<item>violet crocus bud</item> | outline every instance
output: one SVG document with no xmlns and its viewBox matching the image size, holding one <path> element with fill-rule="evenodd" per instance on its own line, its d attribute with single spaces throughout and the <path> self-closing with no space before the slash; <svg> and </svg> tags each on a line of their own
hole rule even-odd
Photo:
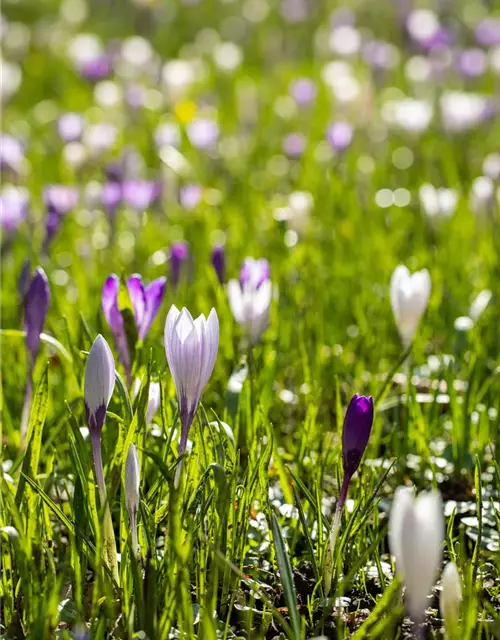
<svg viewBox="0 0 500 640">
<path fill-rule="evenodd" d="M 211 257 L 211 262 L 220 283 L 223 284 L 225 280 L 225 250 L 224 245 L 215 245 L 212 250 Z"/>
<path fill-rule="evenodd" d="M 219 340 L 219 323 L 216 311 L 212 309 L 207 320 L 203 314 L 194 320 L 189 311 L 185 307 L 180 312 L 173 304 L 167 316 L 164 337 L 167 360 L 173 377 L 177 393 L 181 426 L 181 434 L 179 448 L 179 454 L 185 452 L 189 429 L 191 425 L 203 391 L 211 376 L 217 356 Z"/>
<path fill-rule="evenodd" d="M 342 451 L 344 476 L 350 479 L 358 468 L 362 457 L 368 443 L 373 422 L 373 417 L 374 411 L 373 400 L 371 396 L 361 396 L 356 393 L 351 400 L 347 409 L 344 421 L 342 437 Z"/>
<path fill-rule="evenodd" d="M 171 276 L 172 283 L 176 286 L 179 282 L 181 274 L 182 266 L 188 259 L 189 253 L 188 244 L 183 241 L 173 243 L 170 254 Z"/>
<path fill-rule="evenodd" d="M 290 85 L 289 92 L 291 96 L 299 107 L 306 107 L 312 104 L 316 98 L 317 94 L 317 90 L 316 83 L 312 80 L 308 78 L 299 78 Z"/>
<path fill-rule="evenodd" d="M 34 275 L 27 289 L 24 299 L 24 326 L 26 334 L 26 342 L 28 350 L 30 356 L 31 366 L 33 366 L 40 347 L 40 334 L 42 333 L 50 301 L 50 289 L 48 280 L 44 271 L 41 267 L 37 267 Z"/>
<path fill-rule="evenodd" d="M 139 339 L 144 340 L 158 312 L 163 300 L 167 279 L 163 277 L 158 278 L 145 287 L 139 274 L 133 274 L 127 281 L 127 286 L 129 294 L 134 310 L 134 315 L 138 332 Z"/>
<path fill-rule="evenodd" d="M 445 529 L 441 498 L 438 492 L 421 493 L 416 499 L 411 488 L 399 487 L 396 491 L 389 519 L 389 545 L 391 553 L 396 558 L 396 570 L 402 579 L 406 588 L 405 597 L 408 612 L 416 624 L 420 624 L 424 618 L 429 594 L 434 583 L 441 560 Z"/>
<path fill-rule="evenodd" d="M 304 152 L 306 148 L 307 144 L 307 138 L 303 134 L 294 132 L 287 135 L 283 140 L 282 147 L 283 151 L 288 157 L 293 158 L 297 158 L 301 156 Z"/>
<path fill-rule="evenodd" d="M 342 436 L 342 455 L 344 476 L 330 532 L 325 556 L 324 573 L 324 584 L 326 596 L 329 593 L 334 569 L 334 551 L 338 533 L 340 529 L 343 507 L 346 501 L 349 484 L 352 477 L 358 468 L 368 443 L 372 427 L 374 410 L 372 396 L 361 396 L 356 393 L 349 403 L 344 420 Z"/>
<path fill-rule="evenodd" d="M 125 467 L 125 496 L 131 531 L 132 546 L 134 555 L 138 554 L 139 548 L 137 536 L 137 514 L 139 502 L 140 474 L 140 468 L 139 461 L 135 445 L 131 444 L 128 451 Z"/>
</svg>

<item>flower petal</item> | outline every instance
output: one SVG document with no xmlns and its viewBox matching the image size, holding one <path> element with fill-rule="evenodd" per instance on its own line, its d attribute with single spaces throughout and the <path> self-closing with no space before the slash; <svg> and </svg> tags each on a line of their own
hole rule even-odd
<svg viewBox="0 0 500 640">
<path fill-rule="evenodd" d="M 136 325 L 139 330 L 142 325 L 146 309 L 146 300 L 144 286 L 142 281 L 142 277 L 138 274 L 133 274 L 127 281 L 127 288 L 133 306 Z"/>
<path fill-rule="evenodd" d="M 166 283 L 166 277 L 160 277 L 149 284 L 145 290 L 145 312 L 140 326 L 139 327 L 139 337 L 142 341 L 149 331 L 162 303 L 165 291 Z"/>
</svg>

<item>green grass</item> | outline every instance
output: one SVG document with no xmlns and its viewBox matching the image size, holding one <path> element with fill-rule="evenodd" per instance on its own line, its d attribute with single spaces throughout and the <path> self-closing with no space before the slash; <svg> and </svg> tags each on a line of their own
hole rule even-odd
<svg viewBox="0 0 500 640">
<path fill-rule="evenodd" d="M 459 628 L 462 639 L 495 638 L 500 632 L 499 391 L 499 210 L 478 218 L 470 211 L 468 193 L 486 155 L 498 149 L 499 118 L 458 137 L 445 135 L 437 117 L 428 132 L 416 138 L 393 132 L 376 136 L 384 90 L 375 86 L 363 61 L 352 62 L 366 94 L 348 109 L 333 101 L 321 79 L 322 67 L 333 58 L 315 47 L 315 32 L 328 26 L 332 6 L 319 1 L 307 23 L 286 25 L 275 2 L 263 24 L 239 23 L 241 4 L 209 1 L 194 6 L 156 3 L 152 11 L 129 4 L 89 3 L 87 17 L 78 28 L 62 24 L 56 2 L 4 2 L 6 18 L 29 26 L 33 38 L 21 61 L 23 84 L 3 110 L 3 130 L 26 139 L 26 173 L 19 178 L 2 177 L 28 187 L 32 202 L 29 217 L 12 236 L 3 235 L 1 315 L 1 430 L 3 474 L 0 480 L 1 574 L 1 633 L 4 638 L 65 638 L 86 625 L 91 638 L 315 638 L 405 638 L 412 633 L 388 551 L 387 522 L 394 489 L 402 483 L 441 491 L 447 517 L 445 557 L 456 561 L 463 581 L 464 600 Z M 202 115 L 207 104 L 216 110 L 224 144 L 215 158 L 193 148 L 184 134 L 180 150 L 189 168 L 180 176 L 160 162 L 152 134 L 162 119 L 177 121 L 179 107 L 167 100 L 161 111 L 96 108 L 91 85 L 75 73 L 63 47 L 48 47 L 41 23 L 53 30 L 99 33 L 105 42 L 137 33 L 148 39 L 162 60 L 193 55 L 205 61 L 207 77 L 186 96 Z M 188 240 L 193 264 L 176 289 L 169 283 L 162 308 L 134 365 L 144 389 L 136 402 L 116 386 L 102 435 L 106 483 L 120 562 L 118 584 L 104 562 L 102 523 L 105 510 L 97 497 L 89 438 L 84 438 L 83 376 L 87 351 L 99 332 L 114 346 L 100 307 L 100 292 L 107 275 L 141 273 L 147 281 L 169 273 L 168 248 L 176 239 Z M 216 366 L 191 430 L 192 450 L 184 459 L 183 482 L 174 488 L 178 441 L 177 400 L 163 345 L 164 322 L 171 303 L 205 315 L 215 306 L 220 320 L 220 344 Z M 275 290 L 269 329 L 249 357 L 209 260 L 213 242 L 221 231 L 225 234 L 229 277 L 236 277 L 244 256 L 267 257 Z M 104 247 L 110 230 L 106 214 L 82 196 L 88 182 L 104 180 L 103 166 L 132 145 L 143 156 L 148 177 L 164 177 L 166 187 L 158 204 L 142 214 L 120 209 L 115 243 Z M 331 519 L 342 479 L 341 432 L 345 407 L 355 391 L 376 397 L 375 423 L 365 458 L 352 482 L 340 533 L 334 584 L 327 599 L 320 579 Z M 44 332 L 58 341 L 43 341 L 34 376 L 35 387 L 26 452 L 20 448 L 20 427 L 27 367 L 17 280 L 25 259 L 46 269 L 53 294 Z M 399 263 L 430 270 L 433 292 L 410 354 L 411 383 L 402 379 L 402 351 L 392 316 L 388 285 L 393 270 Z M 76 171 L 64 164 L 54 118 L 68 110 L 82 111 L 90 122 L 111 121 L 119 127 L 114 149 Z M 357 24 L 401 47 L 402 62 L 385 76 L 384 86 L 415 94 L 402 69 L 407 57 L 394 10 L 360 1 Z M 79 207 L 66 217 L 47 257 L 41 251 L 44 229 L 43 186 L 58 182 L 78 185 L 83 192 Z M 140 559 L 133 556 L 122 482 L 125 456 L 131 440 L 137 445 L 141 466 Z M 240 24 L 243 64 L 232 74 L 217 73 L 210 54 L 202 51 L 201 29 L 222 30 L 226 41 Z M 425 182 L 457 188 L 461 197 L 452 218 L 432 226 L 419 209 L 418 188 Z M 285 243 L 287 226 L 272 215 L 296 189 L 310 192 L 314 201 L 306 227 L 292 248 Z M 307 75 L 320 83 L 315 105 L 286 119 L 276 114 L 275 100 L 287 94 L 290 80 Z M 346 118 L 357 126 L 353 144 L 344 156 L 322 162 L 315 151 L 332 120 Z M 471 299 L 483 289 L 491 289 L 494 298 L 474 328 L 464 335 L 453 328 L 456 317 L 467 314 Z M 284 134 L 301 130 L 309 138 L 305 154 L 276 173 Z M 205 199 L 192 211 L 183 210 L 177 200 L 177 187 L 192 181 L 203 186 Z M 411 205 L 381 209 L 373 201 L 378 189 L 409 189 Z M 153 425 L 145 424 L 145 401 L 150 380 L 161 382 L 162 403 Z M 442 638 L 437 589 L 425 622 L 427 637 Z M 475 92 L 498 93 L 498 77 L 491 71 L 470 85 Z M 401 146 L 412 150 L 414 161 L 407 170 L 396 169 L 391 156 Z M 242 365 L 248 367 L 240 394 L 227 391 L 230 376 Z M 428 357 L 451 355 L 450 364 L 428 371 Z M 462 89 L 465 82 L 450 72 L 443 84 Z M 214 423 L 226 421 L 233 431 L 235 444 Z M 471 0 L 451 8 L 458 20 L 464 6 L 484 6 Z M 373 158 L 373 172 L 362 172 L 361 156 Z M 436 98 L 444 85 L 429 83 L 424 90 Z M 472 44 L 472 33 L 462 24 L 460 42 Z M 161 88 L 144 76 L 146 87 Z"/>
</svg>

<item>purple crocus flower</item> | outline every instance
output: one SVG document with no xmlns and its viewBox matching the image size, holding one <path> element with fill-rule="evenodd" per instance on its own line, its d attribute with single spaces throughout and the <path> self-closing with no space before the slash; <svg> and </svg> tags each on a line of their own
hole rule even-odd
<svg viewBox="0 0 500 640">
<path fill-rule="evenodd" d="M 185 307 L 180 312 L 173 304 L 167 316 L 164 337 L 167 360 L 174 380 L 178 398 L 181 433 L 179 448 L 179 454 L 185 452 L 189 430 L 193 421 L 202 393 L 209 380 L 213 370 L 217 356 L 219 340 L 219 323 L 216 311 L 212 309 L 207 320 L 203 314 L 194 319 Z"/>
<path fill-rule="evenodd" d="M 291 96 L 299 107 L 306 107 L 313 103 L 317 95 L 317 88 L 315 82 L 308 78 L 299 78 L 290 85 L 289 92 Z"/>
<path fill-rule="evenodd" d="M 0 223 L 3 229 L 8 233 L 13 232 L 26 217 L 29 204 L 29 195 L 27 191 L 13 186 L 4 188 L 0 196 Z"/>
<path fill-rule="evenodd" d="M 344 420 L 342 438 L 342 453 L 344 477 L 335 512 L 329 536 L 325 558 L 324 575 L 325 594 L 328 595 L 331 586 L 334 564 L 334 553 L 336 540 L 340 529 L 343 507 L 346 501 L 349 484 L 352 477 L 358 468 L 362 457 L 367 446 L 372 427 L 374 410 L 372 396 L 361 396 L 356 393 L 349 403 Z"/>
<path fill-rule="evenodd" d="M 214 246 L 212 250 L 211 257 L 211 262 L 220 283 L 223 284 L 225 280 L 225 250 L 224 246 L 219 244 Z"/>
<path fill-rule="evenodd" d="M 459 53 L 457 57 L 456 64 L 459 73 L 466 78 L 475 78 L 484 74 L 487 67 L 487 59 L 485 54 L 480 48 L 470 48 Z"/>
<path fill-rule="evenodd" d="M 350 145 L 354 135 L 352 126 L 346 122 L 340 121 L 334 123 L 329 126 L 327 134 L 328 141 L 335 150 L 341 152 L 345 151 Z"/>
<path fill-rule="evenodd" d="M 40 335 L 42 332 L 50 301 L 50 290 L 48 280 L 44 270 L 38 266 L 24 296 L 24 326 L 26 334 L 26 342 L 32 365 L 34 364 L 40 345 Z"/>
<path fill-rule="evenodd" d="M 61 139 L 66 142 L 74 142 L 80 140 L 83 133 L 84 121 L 81 115 L 76 113 L 68 112 L 60 117 L 57 124 L 58 133 Z"/>
<path fill-rule="evenodd" d="M 36 359 L 39 351 L 42 333 L 50 301 L 50 290 L 48 280 L 44 271 L 41 267 L 37 267 L 36 271 L 27 288 L 24 298 L 24 326 L 26 337 L 26 342 L 28 353 L 28 369 L 24 403 L 21 421 L 21 446 L 24 446 L 28 426 L 31 403 L 33 384 L 33 372 Z"/>
<path fill-rule="evenodd" d="M 108 53 L 103 53 L 95 58 L 84 63 L 80 68 L 80 72 L 83 77 L 92 82 L 97 82 L 109 76 L 111 72 L 111 59 Z"/>
<path fill-rule="evenodd" d="M 488 17 L 481 21 L 480 21 L 475 30 L 475 37 L 478 44 L 485 47 L 490 47 L 500 45 L 500 18 Z"/>
<path fill-rule="evenodd" d="M 189 254 L 188 244 L 183 241 L 178 241 L 173 244 L 171 248 L 170 258 L 171 268 L 171 277 L 172 283 L 176 286 L 180 279 L 182 265 L 187 261 Z"/>
<path fill-rule="evenodd" d="M 345 417 L 344 421 L 342 437 L 342 450 L 344 475 L 349 481 L 359 466 L 362 457 L 368 443 L 373 421 L 373 417 L 374 409 L 372 396 L 361 396 L 356 393 L 350 401 Z"/>
<path fill-rule="evenodd" d="M 195 208 L 200 202 L 203 196 L 203 189 L 200 185 L 194 184 L 189 184 L 184 186 L 180 189 L 179 196 L 179 200 L 182 207 L 187 210 L 191 210 Z"/>
<path fill-rule="evenodd" d="M 55 185 L 50 185 L 44 189 L 43 196 L 44 202 L 50 212 L 56 213 L 57 215 L 62 216 L 66 214 L 74 208 L 75 208 L 78 202 L 78 192 L 77 188 L 60 184 L 53 184 Z"/>
<path fill-rule="evenodd" d="M 307 141 L 306 137 L 300 133 L 291 133 L 284 138 L 282 146 L 284 153 L 291 158 L 296 158 L 301 156 L 304 152 L 306 147 Z"/>
<path fill-rule="evenodd" d="M 127 281 L 127 286 L 129 294 L 134 310 L 134 315 L 138 331 L 139 340 L 144 340 L 149 331 L 162 303 L 165 291 L 166 281 L 166 277 L 161 277 L 153 281 L 149 285 L 144 286 L 142 278 L 139 274 L 133 274 Z"/>
<path fill-rule="evenodd" d="M 144 340 L 148 333 L 161 305 L 165 293 L 166 277 L 161 277 L 151 282 L 148 286 L 144 286 L 142 278 L 139 274 L 133 274 L 126 282 L 130 299 L 132 303 L 139 339 Z M 118 296 L 120 285 L 119 277 L 112 273 L 107 279 L 102 290 L 102 308 L 107 322 L 112 332 L 119 358 L 125 370 L 129 383 L 131 374 L 130 351 L 125 330 L 124 321 L 118 305 Z"/>
<path fill-rule="evenodd" d="M 24 148 L 20 141 L 8 134 L 0 134 L 0 169 L 3 171 L 11 171 L 18 174 L 24 160 Z"/>
<path fill-rule="evenodd" d="M 270 279 L 270 263 L 264 258 L 256 260 L 250 256 L 244 259 L 241 267 L 239 279 L 241 287 L 249 283 L 257 290 L 265 281 Z"/>
<path fill-rule="evenodd" d="M 123 184 L 123 197 L 124 201 L 137 211 L 143 211 L 149 208 L 159 194 L 159 186 L 157 182 L 144 180 L 126 180 Z"/>
<path fill-rule="evenodd" d="M 107 279 L 104 285 L 101 296 L 101 304 L 105 318 L 111 330 L 120 361 L 125 371 L 128 384 L 131 382 L 131 366 L 129 348 L 126 335 L 124 322 L 118 304 L 118 295 L 120 284 L 119 277 L 112 273 Z"/>
<path fill-rule="evenodd" d="M 104 184 L 101 193 L 101 202 L 108 212 L 114 213 L 122 201 L 122 186 L 120 182 L 116 181 L 111 181 Z"/>
<path fill-rule="evenodd" d="M 219 137 L 219 126 L 214 120 L 206 118 L 200 118 L 190 123 L 187 128 L 187 134 L 190 142 L 195 148 L 203 150 L 210 150 L 215 147 Z"/>
</svg>

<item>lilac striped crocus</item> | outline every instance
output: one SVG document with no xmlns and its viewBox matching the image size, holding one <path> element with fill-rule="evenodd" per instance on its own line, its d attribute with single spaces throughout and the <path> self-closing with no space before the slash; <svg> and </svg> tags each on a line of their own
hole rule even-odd
<svg viewBox="0 0 500 640">
<path fill-rule="evenodd" d="M 123 200 L 131 207 L 137 211 L 141 212 L 149 208 L 158 196 L 160 191 L 159 185 L 156 181 L 142 180 L 124 180 L 122 187 Z"/>
<path fill-rule="evenodd" d="M 360 463 L 368 443 L 372 427 L 374 410 L 372 396 L 362 396 L 356 393 L 349 403 L 344 420 L 342 436 L 342 459 L 344 476 L 329 537 L 324 566 L 324 577 L 325 591 L 327 596 L 330 589 L 334 566 L 334 553 L 336 540 L 340 527 L 343 508 L 346 500 L 349 484 Z"/>
<path fill-rule="evenodd" d="M 44 325 L 50 302 L 50 289 L 48 280 L 44 271 L 41 267 L 37 267 L 36 271 L 27 288 L 24 297 L 24 325 L 28 355 L 28 365 L 27 378 L 22 416 L 21 421 L 21 446 L 24 446 L 28 426 L 31 403 L 33 384 L 33 372 L 37 355 L 40 349 L 41 335 Z"/>
<path fill-rule="evenodd" d="M 181 433 L 179 447 L 179 455 L 185 451 L 190 427 L 193 421 L 201 396 L 211 376 L 217 356 L 219 340 L 219 323 L 216 311 L 212 308 L 207 320 L 203 314 L 194 320 L 188 309 L 184 308 L 180 312 L 173 304 L 167 316 L 164 336 L 167 361 L 174 380 L 178 399 L 181 428 Z"/>
<path fill-rule="evenodd" d="M 268 261 L 264 259 L 256 260 L 252 258 L 246 258 L 241 268 L 239 281 L 234 279 L 228 282 L 228 295 L 230 308 L 237 323 L 243 327 L 250 346 L 256 344 L 267 327 L 269 322 L 269 315 L 272 296 L 272 284 L 270 278 L 270 269 Z"/>
</svg>

